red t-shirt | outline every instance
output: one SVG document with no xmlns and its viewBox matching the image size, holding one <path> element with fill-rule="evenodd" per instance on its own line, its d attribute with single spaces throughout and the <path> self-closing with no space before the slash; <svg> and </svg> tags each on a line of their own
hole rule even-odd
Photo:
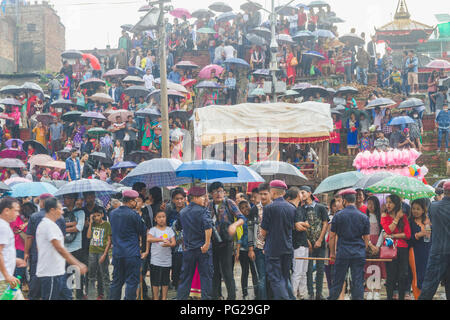
<svg viewBox="0 0 450 320">
<path fill-rule="evenodd" d="M 300 13 L 299 11 L 298 16 L 298 26 L 303 26 L 305 25 L 307 21 L 307 17 L 306 13 Z"/>
<path fill-rule="evenodd" d="M 363 205 L 357 209 L 359 210 L 363 213 L 367 214 L 367 206 Z"/>
<path fill-rule="evenodd" d="M 406 240 L 409 240 L 411 237 L 411 231 L 408 219 L 407 219 L 406 215 L 403 215 L 403 231 L 401 232 L 397 226 L 393 233 L 388 226 L 391 225 L 394 219 L 390 215 L 386 215 L 381 217 L 381 224 L 384 230 L 388 235 L 401 233 L 405 233 L 406 238 L 404 239 L 395 239 L 395 241 L 399 241 L 397 243 L 397 247 L 406 248 L 408 248 L 408 244 Z"/>
</svg>

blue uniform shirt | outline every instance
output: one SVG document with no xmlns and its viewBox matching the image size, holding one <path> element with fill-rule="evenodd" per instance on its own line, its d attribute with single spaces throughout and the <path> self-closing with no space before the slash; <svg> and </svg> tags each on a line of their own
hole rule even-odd
<svg viewBox="0 0 450 320">
<path fill-rule="evenodd" d="M 268 232 L 267 233 L 264 249 L 266 255 L 275 257 L 287 254 L 293 254 L 292 231 L 294 230 L 296 209 L 293 205 L 286 201 L 282 197 L 277 199 L 276 199 L 270 204 L 264 207 L 263 212 L 263 218 L 261 224 L 261 228 Z"/>
<path fill-rule="evenodd" d="M 190 203 L 188 206 L 180 211 L 180 221 L 183 232 L 183 236 L 185 251 L 192 250 L 200 248 L 204 245 L 205 241 L 205 230 L 212 229 L 213 225 L 210 213 L 208 209 L 194 203 Z"/>
<path fill-rule="evenodd" d="M 126 206 L 120 206 L 120 207 L 112 211 L 110 215 L 110 221 L 112 232 L 113 254 L 113 258 L 119 258 L 140 257 L 140 246 L 139 237 L 146 232 L 146 227 L 144 222 L 138 213 Z"/>
<path fill-rule="evenodd" d="M 369 218 L 358 210 L 355 206 L 348 206 L 336 214 L 335 215 L 331 223 L 331 231 L 337 234 L 338 238 L 337 247 L 336 258 L 341 258 L 345 259 L 352 258 L 366 258 L 366 250 L 365 243 L 361 236 L 370 235 L 370 225 Z"/>
</svg>

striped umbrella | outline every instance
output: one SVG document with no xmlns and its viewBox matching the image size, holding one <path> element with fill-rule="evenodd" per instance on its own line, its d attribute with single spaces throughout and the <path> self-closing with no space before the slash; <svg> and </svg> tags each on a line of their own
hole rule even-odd
<svg viewBox="0 0 450 320">
<path fill-rule="evenodd" d="M 75 194 L 87 192 L 93 192 L 105 194 L 112 193 L 116 192 L 114 188 L 106 182 L 96 179 L 82 179 L 80 180 L 72 181 L 65 185 L 60 188 L 54 195 L 57 196 L 62 196 L 68 194 Z"/>
</svg>

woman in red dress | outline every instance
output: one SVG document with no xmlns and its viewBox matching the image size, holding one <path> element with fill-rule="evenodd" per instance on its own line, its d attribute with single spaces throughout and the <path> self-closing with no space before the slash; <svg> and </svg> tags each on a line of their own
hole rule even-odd
<svg viewBox="0 0 450 320">
<path fill-rule="evenodd" d="M 292 63 L 294 56 L 290 47 L 288 47 L 287 50 L 287 56 L 286 60 L 287 68 L 287 73 L 288 83 L 289 85 L 293 85 L 295 83 L 296 73 L 296 65 L 293 66 Z"/>
</svg>

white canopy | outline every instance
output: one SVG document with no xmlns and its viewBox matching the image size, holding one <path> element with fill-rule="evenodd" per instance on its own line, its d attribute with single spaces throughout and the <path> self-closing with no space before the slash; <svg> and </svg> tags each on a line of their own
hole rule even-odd
<svg viewBox="0 0 450 320">
<path fill-rule="evenodd" d="M 235 139 L 250 138 L 276 137 L 283 138 L 324 138 L 329 137 L 333 129 L 333 123 L 329 104 L 314 102 L 306 102 L 299 104 L 280 103 L 260 104 L 255 104 L 249 103 L 231 106 L 217 106 L 215 105 L 196 109 L 195 114 L 195 137 L 201 141 L 203 146 L 230 141 Z"/>
</svg>

